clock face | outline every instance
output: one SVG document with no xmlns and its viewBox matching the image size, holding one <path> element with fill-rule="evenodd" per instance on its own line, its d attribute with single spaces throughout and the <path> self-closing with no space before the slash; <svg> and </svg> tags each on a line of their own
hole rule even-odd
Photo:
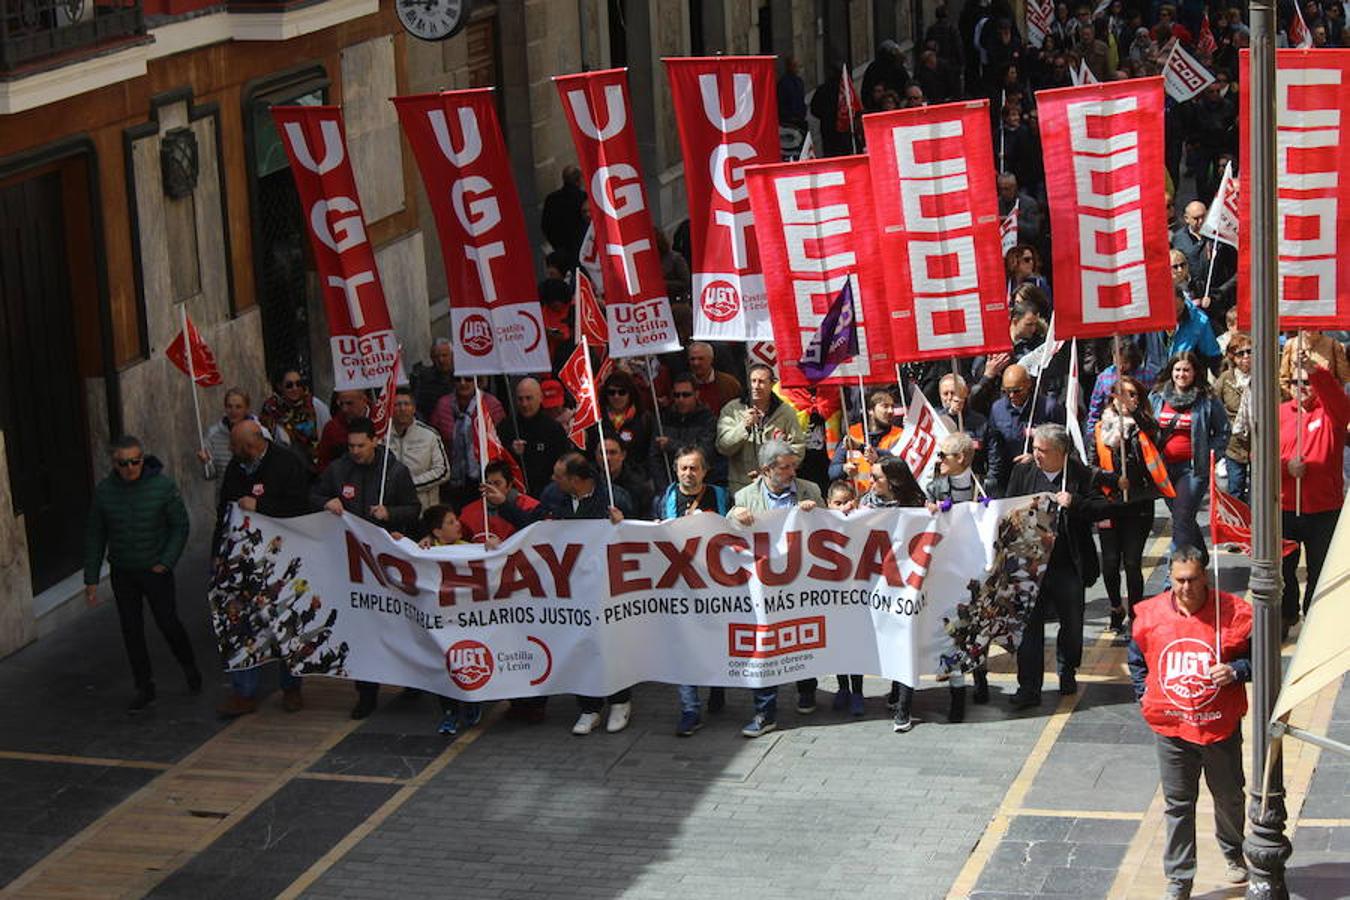
<svg viewBox="0 0 1350 900">
<path fill-rule="evenodd" d="M 396 0 L 396 9 L 399 20 L 408 32 L 422 40 L 437 41 L 446 39 L 457 33 L 467 21 L 470 0 Z"/>
</svg>

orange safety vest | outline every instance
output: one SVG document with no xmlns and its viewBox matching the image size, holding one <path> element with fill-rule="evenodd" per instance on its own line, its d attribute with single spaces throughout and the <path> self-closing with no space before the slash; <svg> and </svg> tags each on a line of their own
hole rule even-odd
<svg viewBox="0 0 1350 900">
<path fill-rule="evenodd" d="M 873 479 L 870 473 L 872 465 L 860 454 L 856 459 L 858 470 L 853 479 L 855 487 L 860 495 L 871 488 Z M 875 447 L 877 451 L 889 450 L 898 444 L 903 433 L 903 429 L 898 426 L 892 426 L 890 430 L 878 441 Z M 856 444 L 862 445 L 866 443 L 861 422 L 849 426 L 847 434 Z"/>
<path fill-rule="evenodd" d="M 1141 430 L 1137 432 L 1142 459 L 1150 476 L 1165 498 L 1175 498 L 1176 492 L 1167 473 L 1165 463 L 1152 441 Z M 1107 472 L 1114 472 L 1113 456 L 1102 435 L 1102 424 L 1100 420 L 1096 425 L 1095 439 L 1098 459 L 1102 469 Z M 1116 488 L 1112 486 L 1106 486 L 1103 492 L 1109 496 Z"/>
</svg>

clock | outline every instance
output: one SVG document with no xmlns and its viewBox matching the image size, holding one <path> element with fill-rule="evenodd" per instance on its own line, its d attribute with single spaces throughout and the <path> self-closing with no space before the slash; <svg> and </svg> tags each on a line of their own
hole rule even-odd
<svg viewBox="0 0 1350 900">
<path fill-rule="evenodd" d="M 397 15 L 404 28 L 412 35 L 422 40 L 437 41 L 448 39 L 462 30 L 469 17 L 471 0 L 395 0 Z"/>
</svg>

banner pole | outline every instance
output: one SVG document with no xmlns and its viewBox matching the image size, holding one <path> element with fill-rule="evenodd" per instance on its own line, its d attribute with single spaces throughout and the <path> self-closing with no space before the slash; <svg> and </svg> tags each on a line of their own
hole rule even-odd
<svg viewBox="0 0 1350 900">
<path fill-rule="evenodd" d="M 207 451 L 202 423 L 192 344 L 189 338 L 188 320 L 186 302 L 180 303 L 180 325 L 184 345 L 194 409 L 194 419 L 197 427 L 200 449 Z M 208 459 L 203 465 L 204 474 L 209 478 L 213 471 L 213 461 Z"/>
<path fill-rule="evenodd" d="M 959 389 L 959 385 L 961 376 L 958 369 L 958 361 L 956 356 L 951 356 L 951 371 L 954 381 L 954 388 Z M 961 407 L 958 409 L 957 418 L 958 430 L 964 433 L 964 412 L 965 398 L 963 398 Z"/>
<path fill-rule="evenodd" d="M 665 438 L 664 427 L 660 417 L 659 399 L 655 386 L 655 377 L 648 364 L 647 368 L 648 376 L 647 380 L 649 385 L 653 407 L 653 416 L 659 437 Z M 661 452 L 669 484 L 674 481 L 669 452 L 668 449 Z M 657 360 L 657 367 L 661 364 Z"/>
<path fill-rule="evenodd" d="M 1124 420 L 1122 408 L 1123 392 L 1121 381 L 1122 376 L 1122 356 L 1119 331 L 1113 334 L 1113 360 L 1116 370 L 1116 379 L 1114 389 L 1114 401 L 1120 426 L 1118 435 L 1119 445 L 1121 474 L 1128 478 L 1126 468 L 1126 447 L 1124 430 Z M 1129 502 L 1129 490 L 1127 486 L 1122 492 L 1124 504 Z M 1143 397 L 1138 401 L 1143 403 Z"/>
<path fill-rule="evenodd" d="M 381 444 L 384 451 L 381 469 L 380 487 L 377 505 L 384 506 L 385 488 L 387 477 L 388 462 L 391 451 L 387 442 Z"/>
<path fill-rule="evenodd" d="M 1002 122 L 1002 115 L 1006 102 L 1006 89 L 1002 89 L 1000 95 L 1000 101 L 998 115 L 999 139 L 999 162 L 998 171 L 1001 175 L 1005 170 L 1005 143 L 1006 137 Z"/>
<path fill-rule="evenodd" d="M 511 383 L 509 374 L 503 373 L 507 389 L 508 403 L 513 425 L 515 438 L 523 441 L 514 398 L 514 387 Z M 520 470 L 526 493 L 531 492 L 522 453 Z"/>
<path fill-rule="evenodd" d="M 1302 465 L 1305 448 L 1304 443 L 1305 424 L 1304 419 L 1304 409 L 1301 396 L 1296 385 L 1294 393 L 1297 413 L 1297 456 Z M 1298 342 L 1295 363 L 1291 370 L 1296 378 L 1301 370 L 1304 377 L 1308 376 L 1308 371 L 1304 367 L 1304 332 L 1301 327 L 1296 334 Z M 1296 516 L 1301 516 L 1302 510 L 1302 477 L 1298 476 L 1296 480 Z"/>
</svg>

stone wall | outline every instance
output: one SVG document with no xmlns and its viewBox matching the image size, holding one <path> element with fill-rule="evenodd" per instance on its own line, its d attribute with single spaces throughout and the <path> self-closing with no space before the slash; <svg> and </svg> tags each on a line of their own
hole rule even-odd
<svg viewBox="0 0 1350 900">
<path fill-rule="evenodd" d="M 0 431 L 0 658 L 18 649 L 34 639 L 36 631 L 33 620 L 31 587 L 26 538 L 23 519 L 14 515 L 14 506 L 9 483 L 3 431 Z"/>
</svg>

